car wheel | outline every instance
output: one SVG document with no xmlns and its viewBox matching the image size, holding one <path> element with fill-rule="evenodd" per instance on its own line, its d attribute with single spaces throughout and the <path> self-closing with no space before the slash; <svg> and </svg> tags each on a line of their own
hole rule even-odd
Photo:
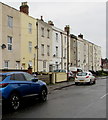
<svg viewBox="0 0 108 120">
<path fill-rule="evenodd" d="M 96 80 L 95 81 L 94 79 L 93 84 L 96 84 Z"/>
<path fill-rule="evenodd" d="M 19 95 L 18 95 L 15 93 L 13 93 L 10 97 L 10 102 L 9 100 L 11 109 L 15 111 L 19 109 L 20 105 L 20 99 Z"/>
<path fill-rule="evenodd" d="M 44 87 L 41 91 L 40 96 L 39 94 L 39 99 L 41 102 L 45 102 L 47 99 L 47 92 L 45 88 Z"/>
<path fill-rule="evenodd" d="M 78 85 L 78 82 L 75 82 L 75 85 Z"/>
<path fill-rule="evenodd" d="M 91 78 L 89 84 L 92 85 L 92 81 Z"/>
</svg>

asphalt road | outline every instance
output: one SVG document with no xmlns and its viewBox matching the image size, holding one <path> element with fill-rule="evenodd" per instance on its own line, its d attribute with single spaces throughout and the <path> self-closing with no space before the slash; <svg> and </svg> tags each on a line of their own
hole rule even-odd
<svg viewBox="0 0 108 120">
<path fill-rule="evenodd" d="M 106 79 L 98 79 L 96 84 L 94 85 L 83 85 L 75 86 L 75 85 L 58 90 L 55 90 L 50 93 L 48 97 L 48 101 L 44 103 L 39 103 L 37 99 L 37 101 L 31 100 L 25 100 L 27 101 L 23 103 L 25 104 L 16 112 L 12 112 L 8 111 L 3 113 L 3 118 L 106 118 L 106 97 L 108 93 L 106 91 Z"/>
</svg>

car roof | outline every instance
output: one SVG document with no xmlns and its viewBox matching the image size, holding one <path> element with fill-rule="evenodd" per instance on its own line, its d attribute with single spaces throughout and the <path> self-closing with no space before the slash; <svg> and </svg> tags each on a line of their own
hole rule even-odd
<svg viewBox="0 0 108 120">
<path fill-rule="evenodd" d="M 26 73 L 24 72 L 18 71 L 20 72 L 12 72 L 0 73 L 0 75 L 9 75 L 19 73 Z"/>
</svg>

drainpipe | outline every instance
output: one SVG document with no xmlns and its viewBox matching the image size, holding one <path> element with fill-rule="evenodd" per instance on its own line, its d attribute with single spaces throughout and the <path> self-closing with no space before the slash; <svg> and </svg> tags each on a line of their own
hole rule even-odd
<svg viewBox="0 0 108 120">
<path fill-rule="evenodd" d="M 37 30 L 36 28 L 37 32 L 37 74 L 38 72 L 38 22 L 36 22 L 36 26 Z"/>
<path fill-rule="evenodd" d="M 63 69 L 63 35 L 61 31 L 61 69 Z"/>
</svg>

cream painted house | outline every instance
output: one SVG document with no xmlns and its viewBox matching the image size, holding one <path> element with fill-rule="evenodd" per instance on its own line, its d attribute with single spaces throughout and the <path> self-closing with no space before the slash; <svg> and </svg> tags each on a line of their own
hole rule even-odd
<svg viewBox="0 0 108 120">
<path fill-rule="evenodd" d="M 1 27 L 0 32 L 0 46 L 3 46 L 1 47 L 0 48 L 0 59 L 2 56 L 2 63 L 0 63 L 0 68 L 3 69 L 16 69 L 20 68 L 20 49 L 21 51 L 20 45 L 20 41 L 21 43 L 20 38 L 20 15 L 19 11 L 9 6 L 2 3 L 0 3 L 0 23 Z"/>
<path fill-rule="evenodd" d="M 38 53 L 37 51 L 38 55 L 37 57 L 38 61 L 37 66 L 37 71 L 42 72 L 40 71 L 45 72 L 49 72 L 49 71 L 51 68 L 50 63 L 51 65 L 52 57 L 52 28 L 48 23 L 44 22 L 44 21 L 41 15 L 41 19 L 37 19 L 37 24 L 36 22 L 37 28 L 36 26 L 37 36 L 37 47 Z"/>
<path fill-rule="evenodd" d="M 36 48 L 37 44 L 36 29 L 36 19 L 35 19 L 30 16 L 29 16 L 26 14 L 22 12 L 20 13 L 21 17 L 21 37 L 20 35 L 21 43 L 21 68 L 24 69 L 29 69 L 27 68 L 32 67 L 32 71 L 35 72 L 37 71 L 37 50 Z"/>
<path fill-rule="evenodd" d="M 0 46 L 3 46 L 2 45 L 2 3 L 0 3 L 0 12 L 1 10 L 0 15 L 0 28 L 1 26 L 0 33 Z M 0 69 L 2 69 L 2 48 L 0 47 Z"/>
</svg>

